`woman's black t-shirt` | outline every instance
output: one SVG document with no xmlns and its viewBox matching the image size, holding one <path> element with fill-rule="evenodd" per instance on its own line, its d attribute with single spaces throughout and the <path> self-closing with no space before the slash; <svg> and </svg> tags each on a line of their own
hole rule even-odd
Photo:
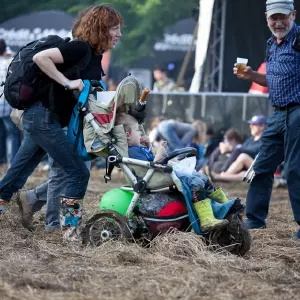
<svg viewBox="0 0 300 300">
<path fill-rule="evenodd" d="M 54 113 L 59 119 L 60 123 L 63 127 L 68 125 L 72 112 L 77 100 L 73 96 L 72 91 L 68 91 L 61 85 L 55 82 L 53 86 L 54 102 Z M 87 43 L 80 41 L 76 40 L 62 45 L 58 47 L 64 59 L 64 63 L 55 65 L 59 71 L 64 72 L 68 70 L 72 69 L 72 67 L 78 64 L 85 58 L 89 51 Z M 96 55 L 92 49 L 92 54 L 91 59 L 89 63 L 86 68 L 80 71 L 80 79 L 77 73 L 74 68 L 74 74 L 70 74 L 66 77 L 71 80 L 79 79 L 96 80 L 101 80 L 103 70 L 101 66 L 102 55 Z M 41 94 L 40 99 L 44 106 L 48 108 L 50 107 L 50 103 L 49 90 L 43 94 Z"/>
</svg>

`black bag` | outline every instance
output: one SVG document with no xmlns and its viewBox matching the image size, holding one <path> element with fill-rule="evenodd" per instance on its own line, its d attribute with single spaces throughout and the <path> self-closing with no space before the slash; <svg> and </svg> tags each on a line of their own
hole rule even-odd
<svg viewBox="0 0 300 300">
<path fill-rule="evenodd" d="M 52 87 L 53 80 L 49 80 L 49 84 L 41 86 L 40 83 L 41 76 L 45 75 L 33 61 L 33 56 L 39 52 L 48 49 L 57 47 L 70 41 L 70 38 L 64 39 L 56 35 L 50 35 L 39 40 L 34 41 L 28 44 L 19 50 L 9 66 L 6 79 L 4 86 L 4 92 L 5 98 L 10 105 L 14 108 L 23 110 L 30 106 L 33 102 L 37 100 L 37 97 L 41 91 L 49 90 L 50 95 L 52 91 L 51 87 Z M 78 73 L 87 66 L 91 59 L 92 51 L 90 50 L 86 57 L 76 66 L 72 67 L 72 72 Z M 52 109 L 53 103 L 50 103 L 50 110 Z M 67 73 L 71 73 L 69 69 Z"/>
</svg>

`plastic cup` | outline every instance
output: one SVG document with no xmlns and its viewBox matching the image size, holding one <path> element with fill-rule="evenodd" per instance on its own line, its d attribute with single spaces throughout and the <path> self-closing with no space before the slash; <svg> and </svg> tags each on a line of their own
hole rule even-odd
<svg viewBox="0 0 300 300">
<path fill-rule="evenodd" d="M 249 59 L 243 58 L 239 58 L 238 56 L 236 64 L 237 71 L 237 75 L 244 75 L 245 70 L 247 66 L 248 60 Z"/>
</svg>

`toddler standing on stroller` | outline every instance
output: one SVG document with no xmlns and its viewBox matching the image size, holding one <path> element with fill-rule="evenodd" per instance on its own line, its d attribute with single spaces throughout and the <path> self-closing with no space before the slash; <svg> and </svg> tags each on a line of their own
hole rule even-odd
<svg viewBox="0 0 300 300">
<path fill-rule="evenodd" d="M 223 227 L 228 224 L 228 220 L 224 219 L 220 220 L 215 218 L 211 204 L 211 199 L 220 203 L 225 203 L 229 201 L 221 188 L 215 188 L 214 186 L 205 175 L 193 171 L 191 178 L 188 178 L 190 188 L 193 194 L 193 204 L 200 221 L 202 232 L 207 232 L 213 229 Z M 162 158 L 166 153 L 166 142 L 162 141 L 158 144 L 157 148 L 152 150 L 156 153 L 155 156 L 149 147 L 149 136 L 142 136 L 138 122 L 133 116 L 125 113 L 121 113 L 116 116 L 115 125 L 123 125 L 128 144 L 128 153 L 130 158 L 146 161 L 156 161 Z M 192 183 L 197 179 L 205 182 L 205 186 L 203 190 L 195 189 Z"/>
</svg>

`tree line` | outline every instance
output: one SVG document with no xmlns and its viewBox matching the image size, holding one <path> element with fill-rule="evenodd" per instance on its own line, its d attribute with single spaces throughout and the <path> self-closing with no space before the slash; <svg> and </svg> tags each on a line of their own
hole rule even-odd
<svg viewBox="0 0 300 300">
<path fill-rule="evenodd" d="M 192 12 L 199 6 L 199 0 L 187 0 L 183 1 L 179 0 L 108 0 L 104 2 L 110 4 L 121 12 L 124 19 L 123 37 L 119 46 L 114 52 L 115 62 L 123 66 L 133 63 L 142 57 L 148 56 L 152 54 L 152 49 L 154 42 L 161 39 L 165 28 L 175 23 L 181 19 L 192 16 Z M 2 6 L 0 14 L 0 23 L 11 18 L 28 13 L 36 11 L 52 9 L 61 10 L 76 15 L 78 11 L 91 5 L 104 3 L 102 1 L 80 0 L 20 0 L 16 1 L 6 0 L 2 0 Z"/>
</svg>

